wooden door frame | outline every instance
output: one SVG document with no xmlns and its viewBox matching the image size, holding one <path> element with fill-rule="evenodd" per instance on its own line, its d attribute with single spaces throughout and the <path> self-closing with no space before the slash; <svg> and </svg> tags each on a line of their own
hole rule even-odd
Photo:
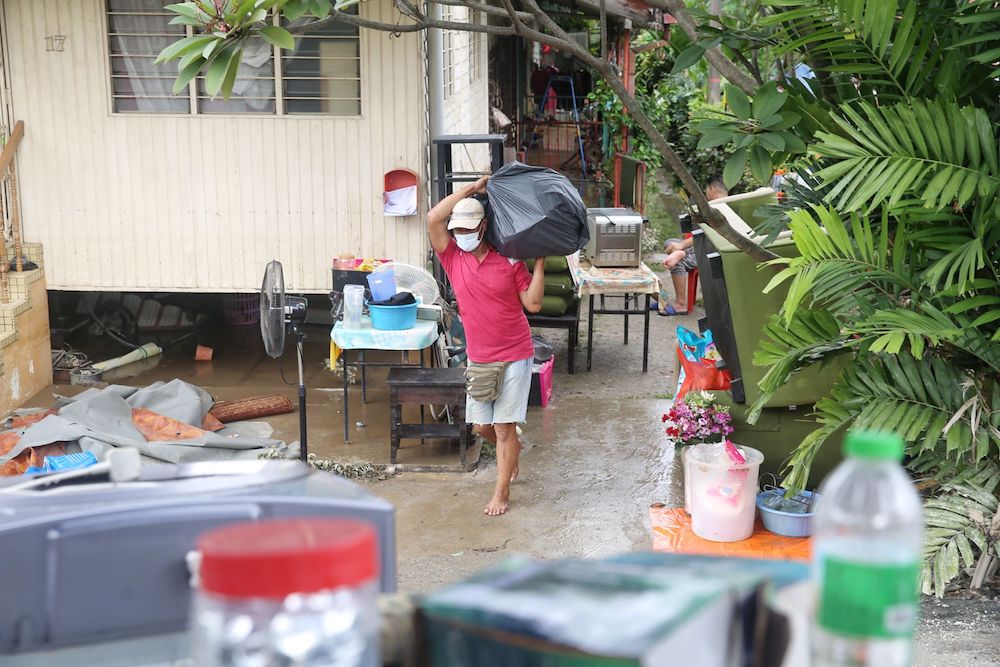
<svg viewBox="0 0 1000 667">
<path fill-rule="evenodd" d="M 10 74 L 10 61 L 9 40 L 7 32 L 9 23 L 6 17 L 6 11 L 5 0 L 0 0 L 0 130 L 7 134 L 12 128 L 15 121 Z"/>
</svg>

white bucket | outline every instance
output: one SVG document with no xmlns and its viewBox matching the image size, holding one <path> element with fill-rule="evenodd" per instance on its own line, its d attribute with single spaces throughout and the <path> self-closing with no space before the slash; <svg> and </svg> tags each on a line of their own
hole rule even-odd
<svg viewBox="0 0 1000 667">
<path fill-rule="evenodd" d="M 759 466 L 764 460 L 763 453 L 748 447 L 740 447 L 746 460 L 744 464 L 710 462 L 706 457 L 709 447 L 691 447 L 685 454 L 685 499 L 692 517 L 692 531 L 704 539 L 719 542 L 734 542 L 746 539 L 753 535 L 758 485 Z"/>
</svg>

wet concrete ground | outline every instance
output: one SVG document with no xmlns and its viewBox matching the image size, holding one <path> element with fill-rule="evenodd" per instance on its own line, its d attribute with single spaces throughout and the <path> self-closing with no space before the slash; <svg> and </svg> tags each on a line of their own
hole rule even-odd
<svg viewBox="0 0 1000 667">
<path fill-rule="evenodd" d="M 598 557 L 651 547 L 648 508 L 651 502 L 682 505 L 682 482 L 671 445 L 665 440 L 660 419 L 675 385 L 674 329 L 679 323 L 694 329 L 699 311 L 690 317 L 651 317 L 649 373 L 641 373 L 641 317 L 632 317 L 629 346 L 623 346 L 621 316 L 596 317 L 593 370 L 586 373 L 586 331 L 582 329 L 575 376 L 566 374 L 566 333 L 555 330 L 538 331 L 554 344 L 557 356 L 553 401 L 545 408 L 530 408 L 519 480 L 513 485 L 511 512 L 499 518 L 486 517 L 482 511 L 495 482 L 495 466 L 485 463 L 471 473 L 399 473 L 372 485 L 375 491 L 397 507 L 399 586 L 405 592 L 424 592 L 463 578 L 515 552 L 545 559 L 569 557 Z M 296 401 L 296 388 L 281 381 L 282 363 L 264 356 L 256 327 L 215 330 L 166 350 L 163 358 L 106 378 L 124 384 L 144 385 L 177 377 L 206 388 L 218 401 L 280 391 Z M 351 386 L 351 444 L 343 444 L 341 380 L 324 367 L 328 349 L 328 328 L 309 327 L 306 358 L 310 450 L 322 457 L 356 457 L 375 462 L 388 462 L 388 398 L 383 382 L 385 370 L 373 370 L 369 377 L 369 403 L 361 404 L 359 386 Z M 927 601 L 918 640 L 918 667 L 1000 665 L 1000 601 Z M 400 451 L 400 464 L 458 464 L 457 445 L 408 441 Z M 277 437 L 291 442 L 299 437 L 297 414 L 269 418 Z M 195 341 L 217 348 L 213 362 L 192 362 Z M 295 357 L 288 353 L 282 366 L 286 379 L 295 382 Z M 31 402 L 35 405 L 48 405 L 47 391 Z M 57 387 L 58 391 L 73 393 L 77 388 Z"/>
</svg>

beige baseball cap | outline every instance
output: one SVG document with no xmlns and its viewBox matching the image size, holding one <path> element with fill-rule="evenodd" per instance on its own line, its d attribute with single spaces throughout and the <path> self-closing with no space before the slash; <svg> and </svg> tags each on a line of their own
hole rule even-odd
<svg viewBox="0 0 1000 667">
<path fill-rule="evenodd" d="M 456 204 L 452 212 L 447 228 L 449 231 L 456 228 L 471 229 L 477 228 L 485 216 L 484 206 L 475 198 L 470 197 L 461 200 Z"/>
</svg>

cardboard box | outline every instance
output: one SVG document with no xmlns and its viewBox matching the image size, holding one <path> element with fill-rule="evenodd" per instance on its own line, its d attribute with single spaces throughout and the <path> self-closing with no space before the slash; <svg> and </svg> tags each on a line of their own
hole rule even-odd
<svg viewBox="0 0 1000 667">
<path fill-rule="evenodd" d="M 653 554 L 602 561 L 528 561 L 513 558 L 469 579 L 427 596 L 420 604 L 419 625 L 422 638 L 422 663 L 434 667 L 507 667 L 511 665 L 543 667 L 787 667 L 788 620 L 768 607 L 767 600 L 773 588 L 805 580 L 810 570 L 804 565 L 698 557 Z"/>
</svg>

